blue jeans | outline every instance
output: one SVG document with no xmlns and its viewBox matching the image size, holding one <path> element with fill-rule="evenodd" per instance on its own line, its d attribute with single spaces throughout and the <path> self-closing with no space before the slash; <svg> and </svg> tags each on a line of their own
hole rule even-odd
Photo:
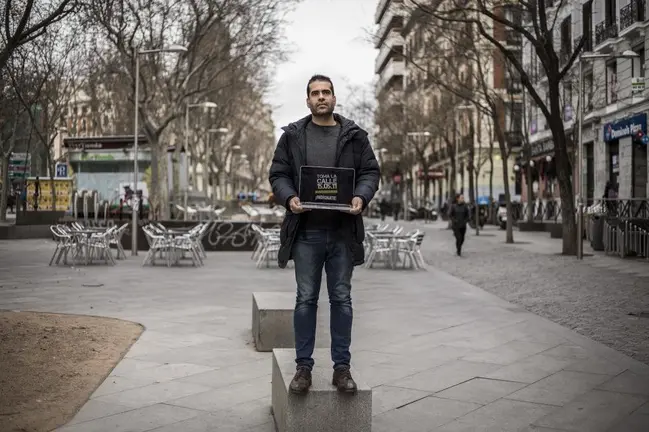
<svg viewBox="0 0 649 432">
<path fill-rule="evenodd" d="M 312 356 L 315 345 L 317 311 L 323 267 L 327 276 L 327 286 L 330 308 L 331 356 L 335 369 L 343 369 L 349 367 L 351 358 L 350 348 L 353 316 L 351 300 L 351 280 L 353 269 L 353 259 L 351 250 L 344 239 L 338 238 L 335 231 L 317 230 L 301 230 L 297 235 L 292 252 L 295 268 L 297 287 L 297 295 L 294 313 L 294 326 L 297 366 L 312 369 L 314 364 Z"/>
</svg>

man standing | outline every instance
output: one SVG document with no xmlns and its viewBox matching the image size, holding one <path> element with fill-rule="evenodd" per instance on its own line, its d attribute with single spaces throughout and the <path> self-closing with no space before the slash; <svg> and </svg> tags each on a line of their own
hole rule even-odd
<svg viewBox="0 0 649 432">
<path fill-rule="evenodd" d="M 297 290 L 294 323 L 296 354 L 296 373 L 290 385 L 291 393 L 306 393 L 311 385 L 311 373 L 314 363 L 312 356 L 315 344 L 317 308 L 323 268 L 326 273 L 330 307 L 331 355 L 334 366 L 332 383 L 339 391 L 353 393 L 358 389 L 350 373 L 350 350 L 352 325 L 351 282 L 353 267 L 364 263 L 364 227 L 361 213 L 372 199 L 378 188 L 380 171 L 366 132 L 351 120 L 334 113 L 336 99 L 331 79 L 322 75 L 315 75 L 308 81 L 306 103 L 312 114 L 283 128 L 284 132 L 277 145 L 270 170 L 269 178 L 276 201 L 287 209 L 280 233 L 281 245 L 278 256 L 279 267 L 284 268 L 290 259 L 294 259 Z M 352 168 L 356 171 L 356 182 L 350 213 L 328 210 L 316 210 L 305 212 L 298 196 L 300 168 L 306 165 Z"/>
<path fill-rule="evenodd" d="M 470 211 L 464 200 L 463 193 L 456 196 L 456 201 L 452 206 L 450 210 L 450 218 L 454 234 L 456 238 L 456 252 L 458 256 L 461 256 L 461 252 L 464 241 L 468 223 L 470 219 Z"/>
</svg>

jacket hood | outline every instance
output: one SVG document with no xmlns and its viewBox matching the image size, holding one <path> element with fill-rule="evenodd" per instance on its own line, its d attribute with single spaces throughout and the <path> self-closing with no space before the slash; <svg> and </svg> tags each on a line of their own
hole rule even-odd
<svg viewBox="0 0 649 432">
<path fill-rule="evenodd" d="M 333 115 L 335 120 L 340 124 L 342 129 L 340 134 L 343 136 L 351 133 L 355 133 L 361 131 L 366 134 L 368 133 L 352 120 L 342 116 L 342 115 L 335 113 Z M 311 115 L 308 115 L 295 122 L 291 123 L 281 129 L 288 133 L 296 133 L 306 128 L 306 125 L 311 121 L 312 117 Z"/>
</svg>

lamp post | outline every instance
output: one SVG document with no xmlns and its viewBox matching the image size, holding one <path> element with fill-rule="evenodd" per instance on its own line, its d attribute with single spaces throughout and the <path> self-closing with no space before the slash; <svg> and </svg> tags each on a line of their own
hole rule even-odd
<svg viewBox="0 0 649 432">
<path fill-rule="evenodd" d="M 171 45 L 165 48 L 145 50 L 138 50 L 135 54 L 135 78 L 134 117 L 134 145 L 133 149 L 134 153 L 134 200 L 137 196 L 137 183 L 139 174 L 138 169 L 138 158 L 139 114 L 139 59 L 140 55 L 170 52 L 186 52 L 188 48 L 178 45 Z M 132 246 L 131 255 L 136 257 L 137 253 L 138 215 L 134 205 L 132 205 Z"/>
<path fill-rule="evenodd" d="M 618 55 L 612 54 L 608 54 L 587 52 L 579 55 L 579 71 L 578 112 L 578 136 L 577 173 L 578 184 L 577 197 L 578 212 L 577 227 L 577 259 L 583 259 L 583 208 L 584 204 L 583 193 L 583 139 L 582 135 L 583 113 L 583 94 L 584 90 L 583 81 L 583 60 L 605 59 L 620 58 L 632 58 L 639 57 L 639 54 L 631 50 L 627 50 Z"/>
<path fill-rule="evenodd" d="M 190 108 L 195 108 L 199 107 L 206 108 L 217 108 L 217 103 L 206 101 L 201 103 L 189 104 L 186 105 L 185 114 L 185 123 L 184 138 L 185 152 L 184 177 L 183 198 L 184 216 L 184 220 L 188 221 L 188 205 L 189 173 L 189 162 L 187 157 L 189 150 L 188 146 L 189 138 L 189 112 Z"/>
</svg>

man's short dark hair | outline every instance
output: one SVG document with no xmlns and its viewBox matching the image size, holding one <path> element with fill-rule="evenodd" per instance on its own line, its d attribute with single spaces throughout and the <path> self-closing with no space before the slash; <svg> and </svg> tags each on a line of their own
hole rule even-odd
<svg viewBox="0 0 649 432">
<path fill-rule="evenodd" d="M 306 90 L 308 97 L 310 94 L 310 84 L 316 81 L 322 81 L 330 83 L 332 95 L 335 95 L 334 86 L 332 80 L 327 76 L 319 74 L 316 74 L 311 77 L 308 82 Z"/>
</svg>

